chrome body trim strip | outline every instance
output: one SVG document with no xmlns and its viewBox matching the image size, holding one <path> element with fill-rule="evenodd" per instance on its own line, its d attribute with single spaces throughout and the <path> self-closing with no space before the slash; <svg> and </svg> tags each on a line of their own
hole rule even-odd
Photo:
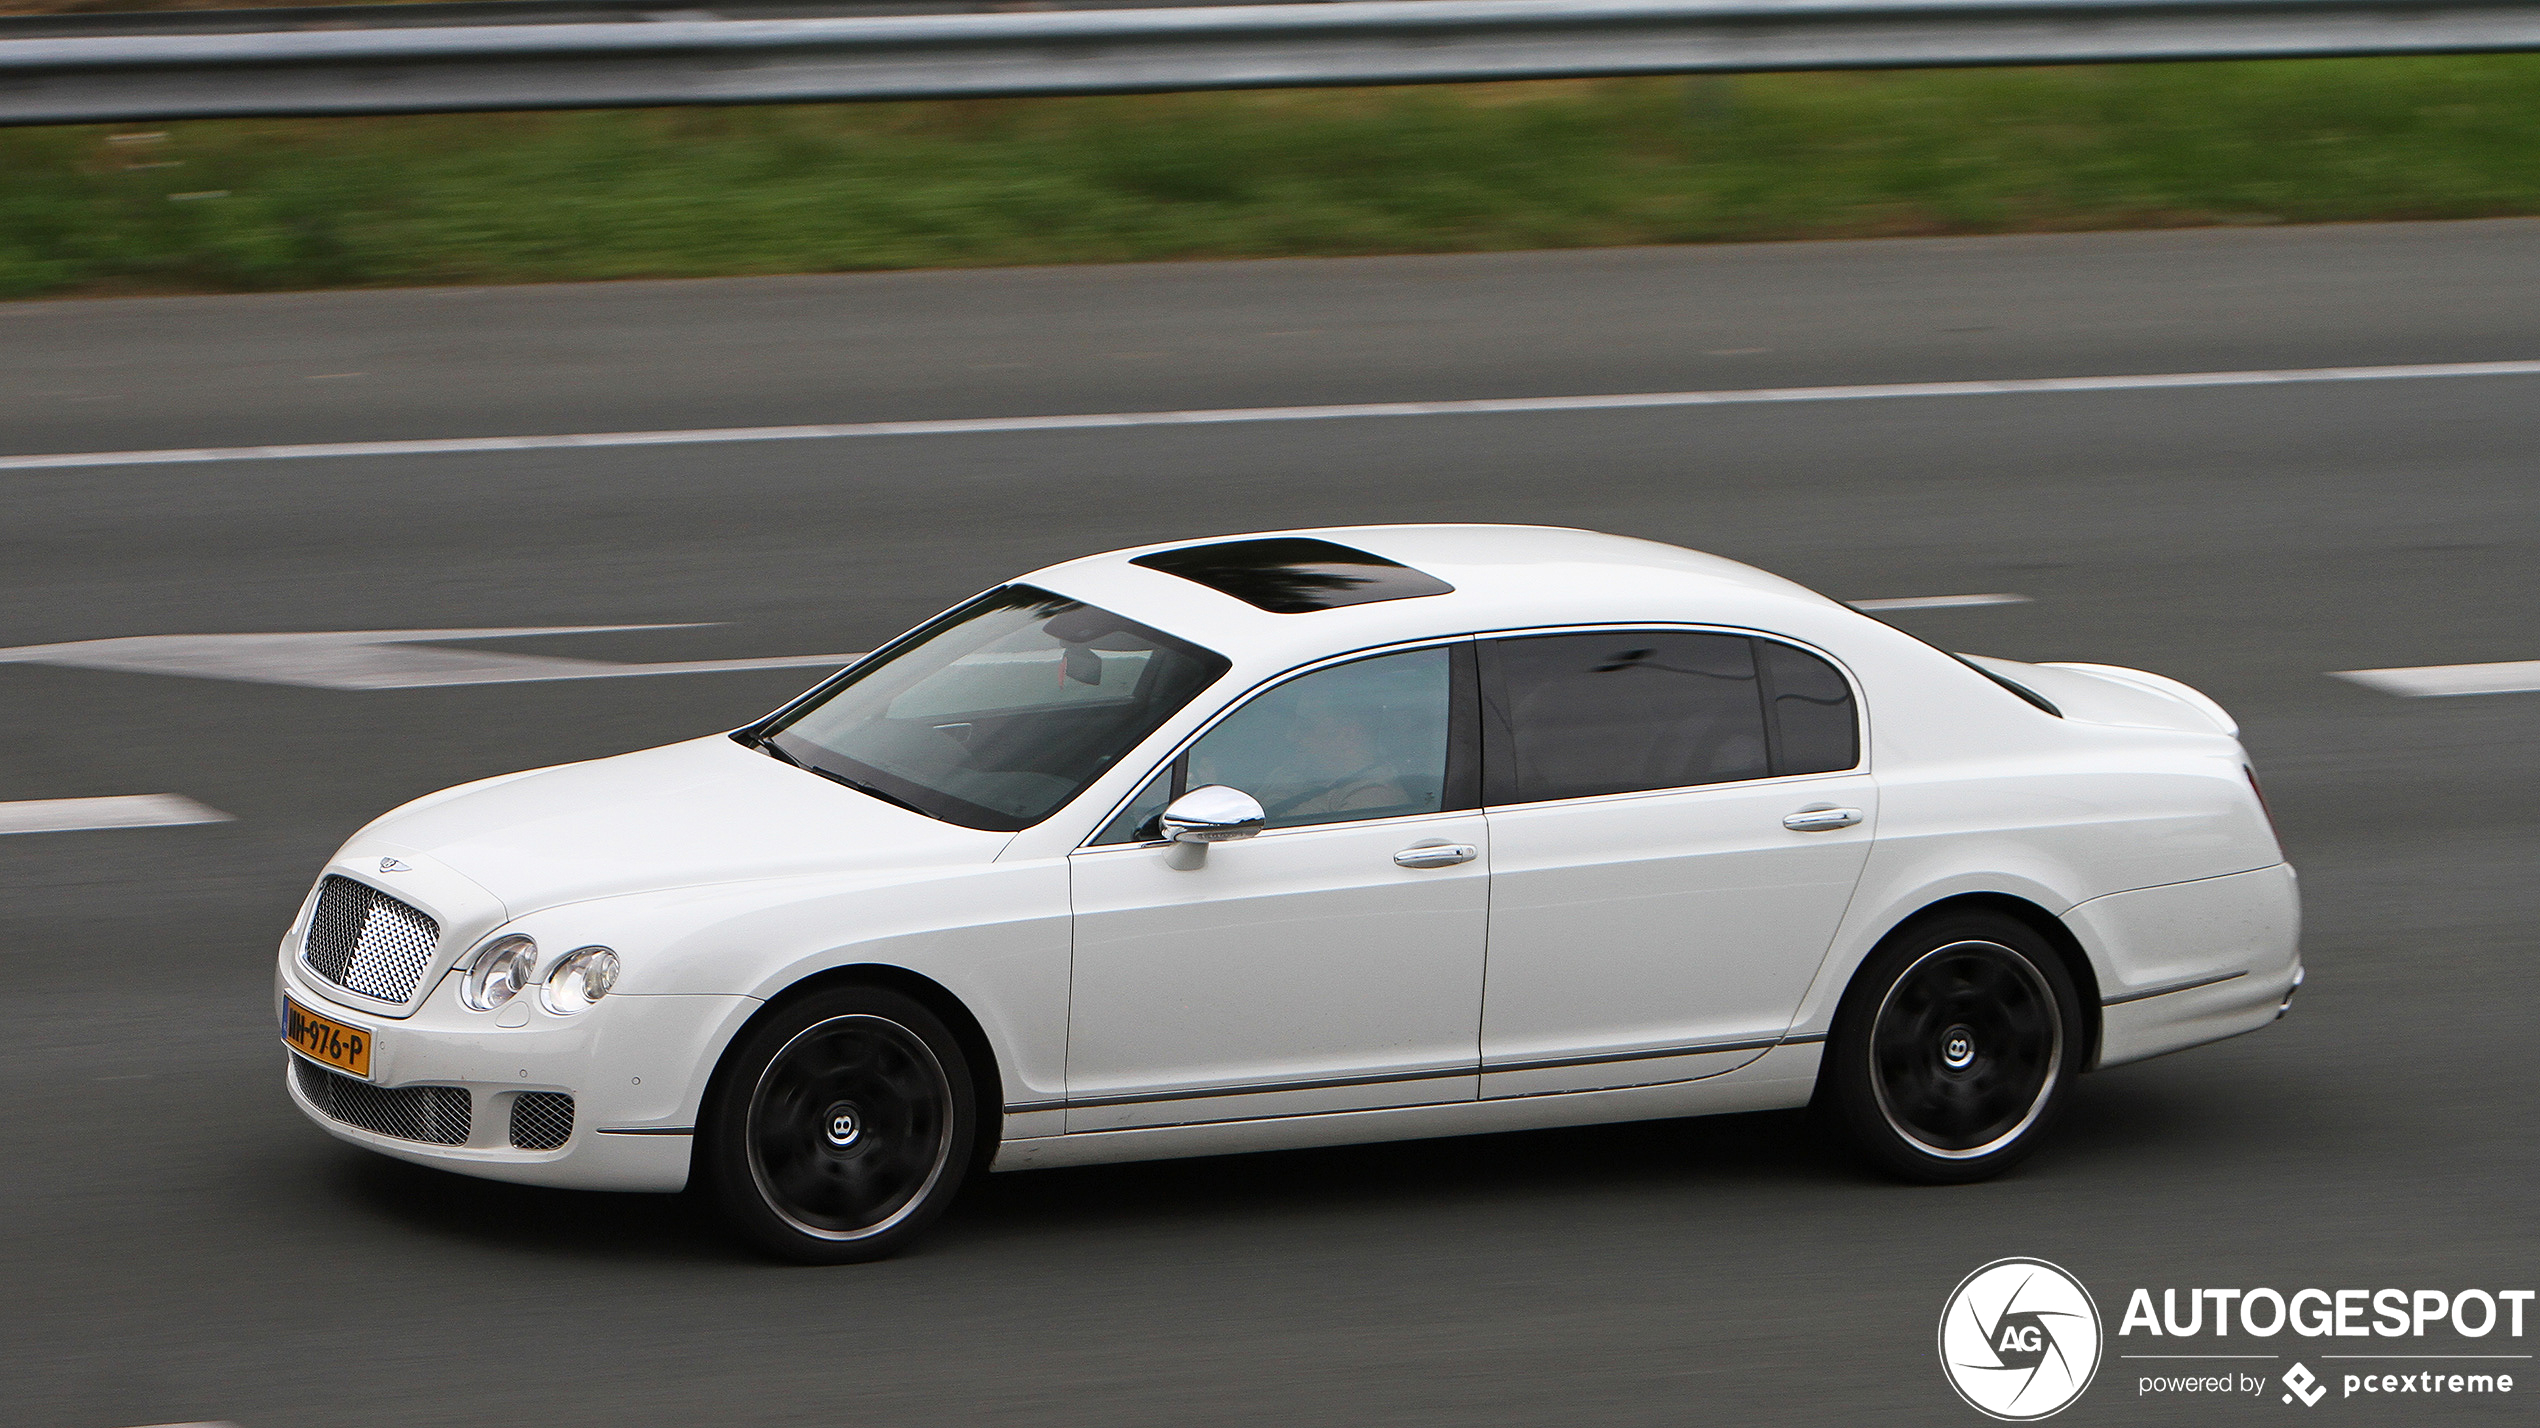
<svg viewBox="0 0 2540 1428">
<path fill-rule="evenodd" d="M 1565 1057 L 1487 1063 L 1481 1068 L 1485 1074 L 1519 1072 L 1681 1057 L 1717 1053 L 1768 1049 L 1783 1043 L 1784 1037 L 1772 1036 L 1683 1046 L 1656 1048 Z"/>
<path fill-rule="evenodd" d="M 1010 1103 L 1002 1108 L 1007 1115 L 1066 1109 L 1104 1107 L 1317 1090 L 1664 1059 L 1729 1052 L 1760 1051 L 1787 1044 L 1808 1044 L 1826 1039 L 1821 1033 L 1790 1037 L 1775 1036 L 1567 1057 L 1530 1059 L 1381 1074 L 1221 1086 L 1161 1092 L 1139 1092 Z"/>
<path fill-rule="evenodd" d="M 2248 972 L 2246 970 L 2205 977 L 2103 999 L 2102 1007 L 2115 1006 L 2221 983 L 2247 976 Z"/>
<path fill-rule="evenodd" d="M 689 1136 L 695 1133 L 694 1128 L 614 1128 L 602 1127 L 595 1130 L 595 1134 L 608 1135 L 637 1136 Z"/>
<path fill-rule="evenodd" d="M 1472 1076 L 1478 1074 L 1475 1065 L 1461 1065 L 1450 1068 L 1280 1082 L 1258 1083 L 1163 1092 L 1143 1092 L 1067 1098 L 1062 1105 L 1072 1109 L 1314 1090 Z"/>
</svg>

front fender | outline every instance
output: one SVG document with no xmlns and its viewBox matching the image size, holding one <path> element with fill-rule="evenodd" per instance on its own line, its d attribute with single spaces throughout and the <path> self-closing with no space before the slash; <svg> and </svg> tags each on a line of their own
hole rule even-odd
<svg viewBox="0 0 2540 1428">
<path fill-rule="evenodd" d="M 629 995 L 735 995 L 768 1001 L 809 976 L 844 966 L 881 965 L 905 970 L 943 986 L 976 1018 L 997 1060 L 1007 1103 L 1062 1097 L 1071 934 L 1065 861 L 1052 859 L 766 880 L 620 896 L 557 906 L 517 919 L 506 928 L 538 939 L 542 965 L 570 948 L 600 943 L 618 951 L 623 967 L 618 990 Z"/>
</svg>

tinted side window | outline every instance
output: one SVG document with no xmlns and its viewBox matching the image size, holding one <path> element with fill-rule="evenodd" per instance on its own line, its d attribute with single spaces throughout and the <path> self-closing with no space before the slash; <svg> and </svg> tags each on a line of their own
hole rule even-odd
<svg viewBox="0 0 2540 1428">
<path fill-rule="evenodd" d="M 1243 704 L 1155 777 L 1092 841 L 1097 846 L 1149 840 L 1157 836 L 1156 817 L 1177 793 L 1215 783 L 1239 789 L 1262 803 L 1270 829 L 1439 812 L 1448 807 L 1453 737 L 1454 652 L 1433 647 L 1328 667 L 1272 687 Z M 1469 806 L 1469 789 L 1457 806 Z"/>
<path fill-rule="evenodd" d="M 1770 765 L 1753 645 L 1746 637 L 1673 631 L 1628 631 L 1522 637 L 1494 642 L 1499 672 L 1493 691 L 1484 764 L 1493 803 L 1518 803 L 1764 778 Z"/>
<path fill-rule="evenodd" d="M 1768 640 L 1755 641 L 1760 670 L 1773 715 L 1777 737 L 1776 772 L 1785 775 L 1849 770 L 1859 763 L 1858 722 L 1850 688 L 1839 670 L 1814 654 Z"/>
</svg>

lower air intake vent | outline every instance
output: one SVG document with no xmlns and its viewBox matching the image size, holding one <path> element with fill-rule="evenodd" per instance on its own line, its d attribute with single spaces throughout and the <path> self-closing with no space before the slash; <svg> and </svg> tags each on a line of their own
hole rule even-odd
<svg viewBox="0 0 2540 1428">
<path fill-rule="evenodd" d="M 564 1145 L 571 1135 L 575 1116 L 575 1098 L 570 1094 L 550 1092 L 526 1092 L 516 1096 L 513 1102 L 509 1128 L 509 1143 L 517 1149 L 550 1150 Z"/>
<path fill-rule="evenodd" d="M 430 1144 L 461 1145 L 469 1139 L 472 1117 L 471 1096 L 465 1088 L 445 1086 L 382 1088 L 331 1071 L 296 1057 L 292 1057 L 294 1078 L 301 1093 L 330 1118 L 382 1135 Z"/>
</svg>

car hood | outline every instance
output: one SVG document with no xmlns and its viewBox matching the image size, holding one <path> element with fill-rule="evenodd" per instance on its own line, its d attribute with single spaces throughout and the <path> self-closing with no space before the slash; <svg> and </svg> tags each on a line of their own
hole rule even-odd
<svg viewBox="0 0 2540 1428">
<path fill-rule="evenodd" d="M 430 795 L 382 816 L 347 844 L 363 856 L 421 853 L 494 893 L 515 918 L 546 907 L 608 896 L 752 879 L 992 861 L 1013 835 L 957 827 L 884 803 L 717 735 L 645 751 L 491 779 Z"/>
</svg>

